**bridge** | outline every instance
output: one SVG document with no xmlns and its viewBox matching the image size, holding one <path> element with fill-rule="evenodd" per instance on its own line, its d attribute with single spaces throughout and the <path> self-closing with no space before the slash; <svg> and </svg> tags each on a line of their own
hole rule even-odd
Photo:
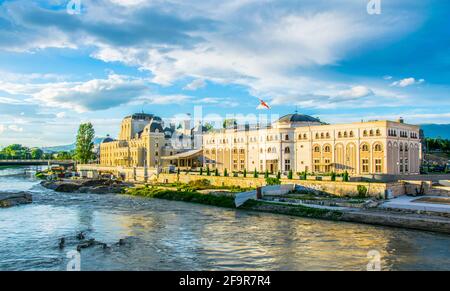
<svg viewBox="0 0 450 291">
<path fill-rule="evenodd" d="M 55 165 L 68 166 L 75 165 L 75 161 L 69 160 L 0 160 L 0 166 L 27 166 L 34 165 Z"/>
</svg>

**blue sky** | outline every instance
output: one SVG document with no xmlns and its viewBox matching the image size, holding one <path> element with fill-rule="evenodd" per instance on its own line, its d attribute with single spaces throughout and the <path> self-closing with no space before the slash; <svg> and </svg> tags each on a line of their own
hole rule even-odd
<svg viewBox="0 0 450 291">
<path fill-rule="evenodd" d="M 27 1 L 0 0 L 0 146 L 16 143 L 32 146 L 45 146 L 72 143 L 80 122 L 92 121 L 98 136 L 116 135 L 121 117 L 143 110 L 169 119 L 182 113 L 192 113 L 195 106 L 202 106 L 203 114 L 287 114 L 295 111 L 316 116 L 329 123 L 350 122 L 371 119 L 395 119 L 402 116 L 410 123 L 450 123 L 450 2 L 435 0 L 412 1 L 400 0 L 381 0 L 381 15 L 368 15 L 366 7 L 368 0 L 227 0 L 71 0 L 82 4 L 79 10 L 67 10 L 69 0 Z M 258 109 L 258 98 L 263 99 L 273 107 L 269 112 Z"/>
</svg>

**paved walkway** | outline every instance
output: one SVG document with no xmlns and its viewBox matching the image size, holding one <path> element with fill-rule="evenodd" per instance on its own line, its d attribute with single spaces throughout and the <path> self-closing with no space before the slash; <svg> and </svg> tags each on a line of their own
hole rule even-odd
<svg viewBox="0 0 450 291">
<path fill-rule="evenodd" d="M 432 212 L 439 212 L 450 213 L 450 204 L 429 203 L 415 202 L 414 201 L 424 197 L 433 198 L 443 198 L 438 196 L 428 196 L 416 197 L 402 196 L 397 198 L 389 200 L 381 205 L 380 204 L 380 208 L 402 209 L 411 210 L 416 210 Z"/>
</svg>

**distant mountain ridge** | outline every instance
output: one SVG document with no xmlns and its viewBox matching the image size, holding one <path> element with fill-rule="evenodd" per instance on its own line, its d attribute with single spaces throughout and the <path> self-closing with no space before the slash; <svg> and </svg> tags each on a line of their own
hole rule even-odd
<svg viewBox="0 0 450 291">
<path fill-rule="evenodd" d="M 425 136 L 425 137 L 434 138 L 440 137 L 444 139 L 450 139 L 450 124 L 423 124 L 419 126 L 423 129 Z"/>
<path fill-rule="evenodd" d="M 76 149 L 76 145 L 74 142 L 73 144 L 56 146 L 48 147 L 42 147 L 41 149 L 46 153 L 52 153 L 66 151 L 64 152 L 69 152 Z M 98 145 L 99 144 L 103 141 L 104 137 L 96 137 L 94 140 L 94 145 Z"/>
</svg>

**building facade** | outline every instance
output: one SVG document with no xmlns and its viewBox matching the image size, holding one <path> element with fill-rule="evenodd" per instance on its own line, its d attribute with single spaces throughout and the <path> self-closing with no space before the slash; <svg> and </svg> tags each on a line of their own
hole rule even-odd
<svg viewBox="0 0 450 291">
<path fill-rule="evenodd" d="M 401 120 L 396 122 L 390 121 L 376 121 L 330 125 L 310 116 L 297 114 L 291 114 L 282 117 L 270 126 L 262 128 L 255 126 L 219 130 L 206 133 L 203 137 L 204 166 L 221 171 L 257 171 L 261 172 L 268 171 L 274 173 L 280 171 L 285 173 L 289 171 L 313 173 L 347 172 L 354 175 L 381 174 L 420 174 L 421 148 L 418 126 L 406 124 Z"/>
<path fill-rule="evenodd" d="M 183 121 L 176 130 L 173 124 L 166 127 L 160 117 L 150 114 L 139 113 L 125 117 L 121 123 L 119 135 L 117 140 L 107 137 L 100 145 L 100 165 L 108 167 L 158 168 L 162 168 L 172 165 L 175 167 L 187 168 L 196 166 L 200 167 L 202 163 L 200 156 L 201 154 L 196 148 L 201 148 L 201 143 L 198 145 L 204 127 L 198 126 L 191 128 L 189 120 Z"/>
</svg>

